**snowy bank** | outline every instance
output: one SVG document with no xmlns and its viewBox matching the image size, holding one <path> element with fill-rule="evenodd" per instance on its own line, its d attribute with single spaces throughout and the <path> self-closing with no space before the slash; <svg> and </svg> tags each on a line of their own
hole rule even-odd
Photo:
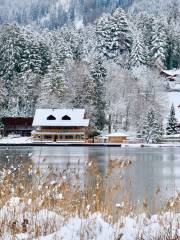
<svg viewBox="0 0 180 240">
<path fill-rule="evenodd" d="M 163 214 L 158 215 L 154 215 L 149 218 L 145 213 L 138 216 L 134 216 L 121 217 L 117 222 L 113 224 L 108 221 L 99 213 L 95 213 L 87 218 L 80 218 L 77 216 L 72 217 L 68 219 L 63 219 L 55 213 L 49 212 L 49 218 L 47 210 L 42 210 L 41 213 L 37 213 L 37 216 L 30 216 L 38 219 L 38 215 L 42 218 L 38 220 L 42 222 L 42 226 L 45 220 L 55 222 L 58 217 L 62 225 L 54 232 L 50 234 L 45 233 L 38 237 L 39 238 L 34 237 L 34 233 L 21 233 L 16 235 L 16 240 L 26 240 L 30 239 L 39 240 L 53 240 L 57 239 L 68 240 L 81 240 L 83 235 L 83 240 L 95 239 L 98 240 L 114 240 L 118 239 L 125 240 L 132 240 L 141 239 L 145 240 L 154 239 L 179 239 L 180 235 L 180 228 L 177 227 L 180 219 L 180 214 L 175 214 L 171 212 L 167 212 Z M 13 235 L 7 234 L 2 236 L 2 240 L 14 240 Z"/>
</svg>

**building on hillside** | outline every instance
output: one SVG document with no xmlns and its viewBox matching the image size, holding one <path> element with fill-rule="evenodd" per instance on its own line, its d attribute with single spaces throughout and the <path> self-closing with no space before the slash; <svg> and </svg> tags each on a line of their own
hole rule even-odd
<svg viewBox="0 0 180 240">
<path fill-rule="evenodd" d="M 85 142 L 87 137 L 87 133 L 89 125 L 89 119 L 85 119 L 85 110 L 83 109 L 37 109 L 35 113 L 35 114 L 33 122 L 33 127 L 35 128 L 32 132 L 32 136 L 33 140 L 39 142 L 39 141 L 50 142 Z"/>
<path fill-rule="evenodd" d="M 31 117 L 4 117 L 3 119 L 2 117 L 3 131 L 3 135 L 6 136 L 10 135 L 10 134 L 14 135 L 27 136 L 31 136 L 31 133 L 33 129 L 32 126 L 33 118 Z"/>
<path fill-rule="evenodd" d="M 180 69 L 166 70 L 161 69 L 161 75 L 165 76 L 167 80 L 171 81 L 175 81 L 177 77 L 180 77 Z"/>
<path fill-rule="evenodd" d="M 122 143 L 127 140 L 128 140 L 128 135 L 124 134 L 125 133 L 116 132 L 114 133 L 113 133 L 106 135 L 107 141 L 109 143 Z"/>
</svg>

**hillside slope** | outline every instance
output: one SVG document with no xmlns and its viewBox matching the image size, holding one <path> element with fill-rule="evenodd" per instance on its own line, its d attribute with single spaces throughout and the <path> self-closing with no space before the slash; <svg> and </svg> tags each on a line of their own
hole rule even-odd
<svg viewBox="0 0 180 240">
<path fill-rule="evenodd" d="M 126 8 L 132 4 L 133 0 L 0 0 L 0 23 L 9 22 L 15 21 L 21 24 L 35 24 L 52 29 L 61 26 L 65 23 L 72 21 L 76 21 L 80 19 L 85 23 L 91 22 L 99 16 L 104 12 L 111 12 L 119 6 Z"/>
</svg>

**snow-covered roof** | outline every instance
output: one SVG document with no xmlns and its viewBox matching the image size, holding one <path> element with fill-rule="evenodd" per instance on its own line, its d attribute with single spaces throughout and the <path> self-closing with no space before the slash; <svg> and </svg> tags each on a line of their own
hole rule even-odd
<svg viewBox="0 0 180 240">
<path fill-rule="evenodd" d="M 68 127 L 72 126 L 77 127 L 75 126 L 84 127 L 88 127 L 89 123 L 89 119 L 84 119 L 85 111 L 85 109 L 37 109 L 35 113 L 34 119 L 32 125 L 37 127 L 40 126 L 63 126 Z M 62 119 L 65 118 L 65 120 Z M 49 117 L 49 121 L 48 119 Z"/>
<path fill-rule="evenodd" d="M 128 135 L 124 133 L 118 132 L 114 132 L 116 133 L 112 133 L 105 136 L 107 137 L 128 137 Z"/>
<path fill-rule="evenodd" d="M 173 69 L 171 70 L 162 70 L 162 72 L 169 76 L 173 76 L 180 75 L 180 69 Z"/>
</svg>

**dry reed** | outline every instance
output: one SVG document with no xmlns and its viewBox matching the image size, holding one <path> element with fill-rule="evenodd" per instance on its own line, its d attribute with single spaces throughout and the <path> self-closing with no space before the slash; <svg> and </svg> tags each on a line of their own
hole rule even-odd
<svg viewBox="0 0 180 240">
<path fill-rule="evenodd" d="M 149 211 L 147 200 L 138 205 L 132 205 L 127 194 L 123 189 L 120 176 L 119 181 L 114 181 L 113 169 L 120 168 L 126 168 L 133 163 L 129 160 L 116 159 L 115 161 L 109 160 L 107 174 L 102 176 L 95 162 L 87 162 L 84 171 L 80 167 L 74 168 L 68 168 L 62 171 L 49 167 L 45 169 L 38 166 L 24 164 L 12 169 L 3 168 L 0 174 L 0 236 L 1 238 L 8 233 L 13 236 L 15 236 L 20 233 L 29 233 L 32 239 L 56 232 L 59 229 L 72 217 L 78 216 L 84 220 L 95 213 L 101 213 L 104 219 L 111 224 L 115 224 L 120 218 L 128 216 L 135 216 L 135 208 L 140 207 L 142 212 L 146 212 L 148 217 Z M 160 233 L 161 237 L 157 236 L 156 240 L 162 239 L 165 240 L 175 240 L 179 239 L 177 233 L 172 234 L 172 226 L 166 227 L 166 220 L 159 218 L 159 224 L 164 227 L 164 232 Z M 176 197 L 169 200 L 162 210 L 163 212 L 167 211 L 176 212 L 180 209 L 180 194 Z M 140 232 L 137 235 L 137 240 L 143 240 L 146 233 Z M 114 201 L 119 193 L 121 196 L 121 201 L 117 205 Z M 123 235 L 117 233 L 116 240 L 120 240 Z M 156 193 L 157 195 L 161 189 L 157 188 Z M 82 232 L 81 239 L 85 239 Z M 149 240 L 154 239 L 149 236 Z M 117 225 L 121 228 L 124 226 Z"/>
</svg>

